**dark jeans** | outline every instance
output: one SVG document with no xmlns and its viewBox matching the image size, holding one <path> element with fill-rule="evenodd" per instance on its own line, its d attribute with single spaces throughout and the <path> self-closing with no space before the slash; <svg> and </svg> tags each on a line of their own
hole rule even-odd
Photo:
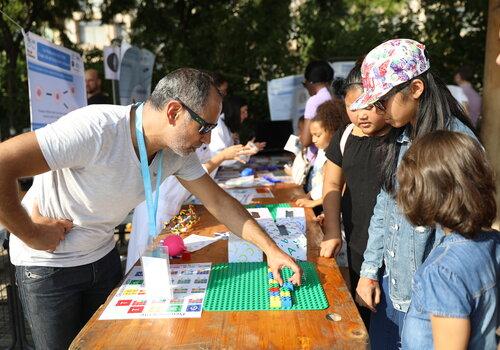
<svg viewBox="0 0 500 350">
<path fill-rule="evenodd" d="M 16 266 L 16 282 L 19 288 L 22 305 L 30 327 L 36 349 L 67 349 L 74 338 L 94 313 L 105 301 L 112 290 L 121 280 L 123 275 L 119 255 L 115 247 L 109 254 L 94 263 L 73 267 Z"/>
<path fill-rule="evenodd" d="M 377 312 L 372 314 L 370 320 L 369 336 L 370 336 L 371 349 L 376 350 L 384 350 L 401 349 L 401 333 L 406 313 L 395 309 L 389 296 L 388 281 L 388 277 L 383 277 L 381 280 L 381 302 L 376 308 Z"/>
<path fill-rule="evenodd" d="M 356 288 L 360 278 L 360 270 L 361 264 L 363 260 L 363 255 L 359 253 L 347 246 L 347 255 L 349 267 L 349 273 L 351 288 L 351 293 L 354 300 L 356 296 Z M 370 324 L 371 311 L 367 308 L 356 303 L 355 304 L 358 310 L 367 330 L 369 330 Z"/>
</svg>

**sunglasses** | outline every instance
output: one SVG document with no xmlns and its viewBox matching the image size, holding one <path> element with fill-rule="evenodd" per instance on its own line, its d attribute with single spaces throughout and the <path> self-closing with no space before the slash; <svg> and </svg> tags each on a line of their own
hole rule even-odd
<svg viewBox="0 0 500 350">
<path fill-rule="evenodd" d="M 198 131 L 200 134 L 207 134 L 217 126 L 217 123 L 213 124 L 207 122 L 200 116 L 196 113 L 183 102 L 178 98 L 176 96 L 175 100 L 181 104 L 183 108 L 185 108 L 188 112 L 191 118 L 195 121 L 200 125 L 200 127 Z"/>
<path fill-rule="evenodd" d="M 393 96 L 400 92 L 408 86 L 410 85 L 411 81 L 408 81 L 394 88 L 385 95 L 378 100 L 373 103 L 372 105 L 376 107 L 378 109 L 385 112 L 387 109 L 387 104 L 389 99 Z"/>
</svg>

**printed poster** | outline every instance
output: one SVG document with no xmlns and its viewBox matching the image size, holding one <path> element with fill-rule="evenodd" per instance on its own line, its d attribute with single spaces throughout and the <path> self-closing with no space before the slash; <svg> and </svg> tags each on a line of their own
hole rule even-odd
<svg viewBox="0 0 500 350">
<path fill-rule="evenodd" d="M 62 116 L 76 109 L 86 106 L 87 103 L 83 61 L 81 55 L 71 50 L 54 44 L 35 34 L 29 32 L 24 36 L 27 61 L 30 106 L 31 128 L 35 130 L 55 121 Z"/>
<path fill-rule="evenodd" d="M 305 106 L 309 95 L 306 89 L 302 86 L 302 82 L 304 79 L 303 75 L 295 75 L 272 80 L 267 82 L 267 90 L 271 119 L 272 121 L 285 120 L 296 120 L 304 114 Z M 294 128 L 296 123 L 294 122 Z"/>
<path fill-rule="evenodd" d="M 119 77 L 119 83 L 120 105 L 128 105 L 137 102 L 145 101 L 150 94 L 151 90 L 152 74 L 154 64 L 155 56 L 153 53 L 145 49 L 140 49 L 134 46 L 130 46 L 128 49 L 122 42 L 122 59 L 120 64 Z"/>
</svg>

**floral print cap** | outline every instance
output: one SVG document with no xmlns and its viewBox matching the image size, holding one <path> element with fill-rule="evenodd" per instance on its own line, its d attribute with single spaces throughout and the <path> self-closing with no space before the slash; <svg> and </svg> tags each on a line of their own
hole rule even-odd
<svg viewBox="0 0 500 350">
<path fill-rule="evenodd" d="M 378 100 L 396 86 L 406 82 L 430 69 L 430 62 L 424 55 L 425 46 L 419 42 L 409 39 L 394 39 L 385 42 L 370 51 L 365 58 L 362 64 L 361 70 L 364 93 L 349 107 L 352 111 L 365 108 Z"/>
</svg>

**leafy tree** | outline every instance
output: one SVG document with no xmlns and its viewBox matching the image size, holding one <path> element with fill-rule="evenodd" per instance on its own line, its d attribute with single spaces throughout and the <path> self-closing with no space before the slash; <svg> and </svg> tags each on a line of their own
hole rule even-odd
<svg viewBox="0 0 500 350">
<path fill-rule="evenodd" d="M 186 66 L 223 72 L 229 80 L 231 92 L 247 97 L 250 103 L 250 111 L 260 118 L 266 118 L 268 114 L 266 81 L 290 74 L 300 74 L 311 59 L 355 59 L 385 40 L 397 37 L 409 37 L 424 42 L 429 50 L 433 67 L 443 79 L 451 84 L 453 74 L 460 65 L 467 64 L 473 68 L 478 86 L 482 80 L 486 26 L 487 2 L 483 0 L 421 0 L 409 2 L 400 0 L 306 0 L 302 1 L 242 0 L 102 0 L 103 22 L 110 22 L 116 13 L 130 13 L 133 18 L 131 38 L 133 44 L 150 50 L 156 54 L 153 84 L 174 68 Z M 10 125 L 18 131 L 29 125 L 29 110 L 24 51 L 21 32 L 5 16 L 0 15 L 0 134 L 5 137 Z M 0 8 L 24 28 L 42 34 L 46 28 L 55 29 L 64 46 L 80 51 L 66 36 L 64 22 L 75 11 L 83 12 L 86 17 L 90 17 L 92 0 L 52 0 L 48 2 L 32 0 L 0 0 Z M 102 51 L 94 50 L 83 53 L 86 66 L 102 70 Z M 105 81 L 105 89 L 109 90 L 110 81 Z"/>
<path fill-rule="evenodd" d="M 374 47 L 386 40 L 399 37 L 411 38 L 425 43 L 430 55 L 432 68 L 448 83 L 452 83 L 453 73 L 463 64 L 469 65 L 475 70 L 476 82 L 480 83 L 482 77 L 485 45 L 487 2 L 483 0 L 422 0 L 415 2 L 413 7 L 406 1 L 378 0 L 371 1 L 361 0 L 319 0 L 304 2 L 299 10 L 298 25 L 299 50 L 303 63 L 313 58 L 322 59 L 341 57 L 356 58 L 366 54 Z"/>
<path fill-rule="evenodd" d="M 254 113 L 261 116 L 267 115 L 266 90 L 266 80 L 294 72 L 297 61 L 290 53 L 287 46 L 292 19 L 290 15 L 289 1 L 255 0 L 231 1 L 216 1 L 192 0 L 180 1 L 162 0 L 138 2 L 132 1 L 116 1 L 108 0 L 103 3 L 103 20 L 109 20 L 117 12 L 135 10 L 136 14 L 132 27 L 132 44 L 149 49 L 156 54 L 156 74 L 153 80 L 157 81 L 168 72 L 176 68 L 187 66 L 222 72 L 229 80 L 232 91 L 249 98 Z"/>
</svg>

